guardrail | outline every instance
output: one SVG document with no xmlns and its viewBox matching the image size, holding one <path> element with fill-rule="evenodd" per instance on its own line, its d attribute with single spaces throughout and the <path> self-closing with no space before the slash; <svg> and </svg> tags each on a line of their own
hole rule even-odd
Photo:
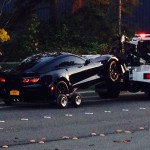
<svg viewBox="0 0 150 150">
<path fill-rule="evenodd" d="M 0 62 L 0 70 L 5 71 L 3 70 L 8 70 L 12 68 L 18 64 L 20 63 L 18 62 Z"/>
</svg>

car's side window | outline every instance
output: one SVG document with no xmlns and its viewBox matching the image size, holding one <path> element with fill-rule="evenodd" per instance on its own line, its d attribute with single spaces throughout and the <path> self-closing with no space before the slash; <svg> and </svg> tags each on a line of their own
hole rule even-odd
<svg viewBox="0 0 150 150">
<path fill-rule="evenodd" d="M 68 56 L 57 60 L 54 62 L 52 61 L 48 63 L 45 67 L 41 68 L 40 72 L 42 73 L 45 72 L 52 71 L 52 70 L 61 68 L 74 66 L 77 65 L 83 65 L 85 63 L 84 59 L 74 56 Z"/>
<path fill-rule="evenodd" d="M 75 56 L 68 56 L 66 57 L 62 59 L 61 59 L 59 63 L 56 67 L 62 67 L 60 68 L 64 67 L 77 65 L 81 65 L 85 63 L 86 62 L 82 59 Z"/>
<path fill-rule="evenodd" d="M 78 65 L 82 65 L 86 62 L 84 60 L 78 57 L 74 56 L 70 56 L 69 59 L 69 66 Z"/>
</svg>

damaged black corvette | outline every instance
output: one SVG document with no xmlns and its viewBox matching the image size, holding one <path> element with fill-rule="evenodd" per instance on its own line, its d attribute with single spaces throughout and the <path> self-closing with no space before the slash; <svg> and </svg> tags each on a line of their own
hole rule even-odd
<svg viewBox="0 0 150 150">
<path fill-rule="evenodd" d="M 0 96 L 7 105 L 17 102 L 21 101 L 22 102 L 29 102 L 33 101 L 35 102 L 40 101 L 45 102 L 56 102 L 57 106 L 61 108 L 67 107 L 69 101 L 76 107 L 80 106 L 82 102 L 81 96 L 75 91 L 78 89 L 87 88 L 87 87 L 95 85 L 95 90 L 101 94 L 99 91 L 99 84 L 105 81 L 105 83 L 108 82 L 113 83 L 118 81 L 120 77 L 122 71 L 121 66 L 119 60 L 115 56 L 111 55 L 106 55 L 84 56 L 80 56 L 68 53 L 41 53 L 29 57 L 24 60 L 18 65 L 12 69 L 8 71 L 4 71 L 0 73 Z M 109 84 L 110 87 L 112 85 L 109 96 L 115 97 L 119 94 L 116 88 L 113 87 L 113 84 Z"/>
</svg>

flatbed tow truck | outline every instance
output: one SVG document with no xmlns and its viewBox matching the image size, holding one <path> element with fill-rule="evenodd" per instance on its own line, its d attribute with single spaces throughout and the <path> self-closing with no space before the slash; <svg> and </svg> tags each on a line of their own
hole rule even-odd
<svg viewBox="0 0 150 150">
<path fill-rule="evenodd" d="M 118 96 L 119 96 L 120 91 L 128 91 L 134 93 L 139 92 L 139 91 L 143 92 L 147 95 L 150 96 L 150 34 L 145 34 L 141 33 L 143 34 L 135 34 L 131 41 L 125 42 L 127 41 L 122 41 L 123 47 L 124 49 L 119 51 L 117 54 L 115 51 L 114 55 L 120 60 L 120 65 L 125 67 L 126 68 L 122 74 L 120 74 L 120 78 L 119 78 L 118 82 L 111 83 L 106 81 L 100 84 L 95 86 L 95 90 L 99 95 L 102 98 L 114 98 Z M 114 92 L 116 94 L 111 94 Z"/>
</svg>

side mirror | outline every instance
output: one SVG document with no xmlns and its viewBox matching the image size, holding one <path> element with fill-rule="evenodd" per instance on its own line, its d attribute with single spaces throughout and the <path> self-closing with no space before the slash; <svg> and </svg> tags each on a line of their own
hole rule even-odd
<svg viewBox="0 0 150 150">
<path fill-rule="evenodd" d="M 90 59 L 87 59 L 85 62 L 84 66 L 85 64 L 85 66 L 89 64 L 90 63 Z"/>
</svg>

